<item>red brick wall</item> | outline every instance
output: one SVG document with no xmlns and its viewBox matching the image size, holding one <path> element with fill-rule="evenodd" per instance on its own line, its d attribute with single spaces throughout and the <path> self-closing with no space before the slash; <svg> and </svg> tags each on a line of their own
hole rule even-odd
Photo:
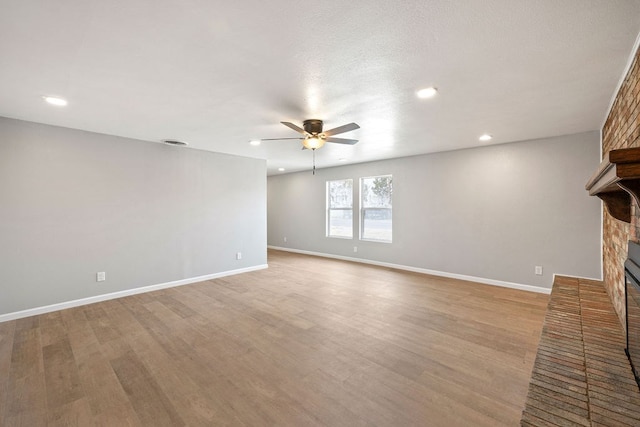
<svg viewBox="0 0 640 427">
<path fill-rule="evenodd" d="M 602 130 L 602 147 L 603 154 L 613 149 L 635 147 L 640 147 L 640 50 L 638 50 L 632 64 L 618 93 Z M 624 287 L 624 268 L 623 263 L 627 256 L 627 240 L 637 241 L 640 236 L 638 229 L 640 225 L 639 210 L 634 201 L 632 208 L 632 217 L 631 224 L 627 224 L 611 217 L 605 210 L 603 225 L 603 265 L 605 286 L 621 322 L 624 326 L 625 312 Z"/>
</svg>

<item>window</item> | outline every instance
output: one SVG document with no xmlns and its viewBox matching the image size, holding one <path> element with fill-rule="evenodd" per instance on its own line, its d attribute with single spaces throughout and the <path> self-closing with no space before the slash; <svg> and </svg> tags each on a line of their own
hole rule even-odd
<svg viewBox="0 0 640 427">
<path fill-rule="evenodd" d="M 327 237 L 353 238 L 353 180 L 347 179 L 343 180 L 327 181 Z"/>
<path fill-rule="evenodd" d="M 392 175 L 381 176 L 362 178 L 360 180 L 361 213 L 360 220 L 360 238 L 363 240 L 368 240 L 392 242 Z"/>
</svg>

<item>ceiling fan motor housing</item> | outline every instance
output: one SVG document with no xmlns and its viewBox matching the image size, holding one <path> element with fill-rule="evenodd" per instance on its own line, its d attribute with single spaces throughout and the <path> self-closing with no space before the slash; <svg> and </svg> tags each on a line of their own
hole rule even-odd
<svg viewBox="0 0 640 427">
<path fill-rule="evenodd" d="M 315 135 L 322 133 L 323 124 L 323 120 L 313 119 L 308 119 L 303 122 L 303 127 L 306 132 L 310 134 Z"/>
</svg>

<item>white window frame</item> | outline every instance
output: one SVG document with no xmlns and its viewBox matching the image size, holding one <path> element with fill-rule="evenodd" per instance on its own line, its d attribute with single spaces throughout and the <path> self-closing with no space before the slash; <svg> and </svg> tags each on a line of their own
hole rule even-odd
<svg viewBox="0 0 640 427">
<path fill-rule="evenodd" d="M 327 180 L 326 183 L 326 237 L 332 238 L 349 239 L 353 239 L 353 204 L 354 198 L 353 179 L 347 178 L 349 179 L 343 179 Z M 330 187 L 330 182 L 337 182 L 340 181 L 351 181 L 351 207 L 339 208 L 331 208 Z M 352 211 L 351 226 L 351 231 L 349 236 L 331 235 L 331 211 Z"/>
<path fill-rule="evenodd" d="M 364 192 L 363 190 L 364 180 L 385 177 L 391 177 L 391 189 L 392 187 L 391 202 L 393 199 L 393 174 L 385 174 L 383 175 L 379 175 L 364 177 L 360 177 L 359 193 L 360 191 L 359 200 L 360 207 L 359 220 L 359 240 L 384 243 L 393 243 L 393 206 L 388 208 L 382 207 L 364 207 Z M 367 210 L 386 210 L 390 212 L 391 222 L 391 239 L 384 239 L 366 238 L 364 237 L 365 217 Z"/>
</svg>

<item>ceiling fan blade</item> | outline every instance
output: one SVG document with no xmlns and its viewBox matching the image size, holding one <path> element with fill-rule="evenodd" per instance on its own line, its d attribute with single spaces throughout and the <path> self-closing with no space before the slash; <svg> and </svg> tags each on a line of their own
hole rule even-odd
<svg viewBox="0 0 640 427">
<path fill-rule="evenodd" d="M 260 141 L 264 141 L 281 140 L 302 140 L 305 138 L 296 137 L 294 138 L 264 138 L 260 139 Z"/>
<path fill-rule="evenodd" d="M 358 129 L 361 127 L 355 123 L 350 123 L 345 125 L 329 130 L 323 132 L 327 137 L 330 136 Z"/>
<path fill-rule="evenodd" d="M 357 143 L 358 141 L 359 140 L 341 138 L 329 137 L 325 139 L 328 142 L 337 143 L 353 145 Z"/>
<path fill-rule="evenodd" d="M 295 131 L 304 135 L 306 133 L 305 130 L 294 124 L 289 122 L 280 122 L 284 125 Z"/>
</svg>

